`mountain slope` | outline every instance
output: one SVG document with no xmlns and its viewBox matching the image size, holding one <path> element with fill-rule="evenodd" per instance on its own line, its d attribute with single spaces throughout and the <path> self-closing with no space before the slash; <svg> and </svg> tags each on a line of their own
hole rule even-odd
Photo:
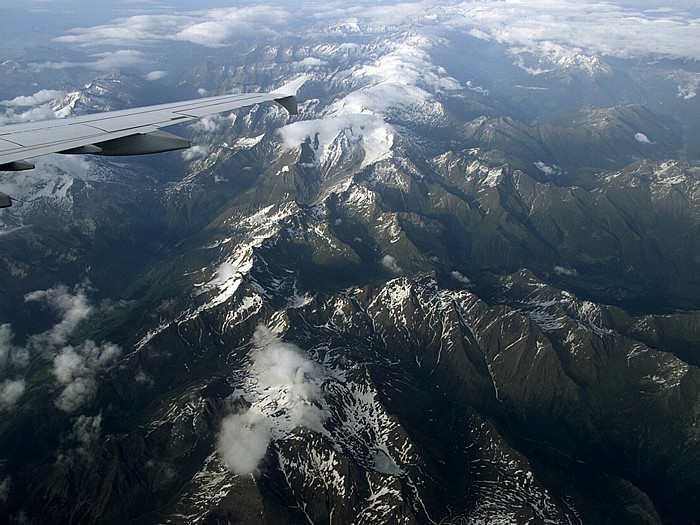
<svg viewBox="0 0 700 525">
<path fill-rule="evenodd" d="M 316 58 L 300 116 L 288 122 L 283 108 L 259 106 L 182 129 L 199 146 L 183 155 L 124 163 L 111 160 L 46 161 L 35 180 L 19 174 L 7 179 L 28 202 L 3 215 L 1 355 L 0 496 L 3 514 L 13 521 L 91 523 L 308 523 L 695 523 L 698 519 L 700 383 L 698 368 L 698 162 L 683 158 L 681 133 L 642 105 L 612 99 L 609 107 L 550 107 L 531 119 L 509 109 L 513 99 L 497 99 L 498 82 L 481 87 L 494 71 L 482 63 L 478 82 L 449 76 L 450 63 L 437 61 L 452 44 L 394 27 L 391 39 L 351 25 L 315 29 L 279 45 L 246 47 L 231 64 L 199 66 L 181 75 L 183 89 L 224 84 L 267 88 Z M 622 65 L 560 55 L 548 82 L 629 82 Z M 95 87 L 112 85 L 104 77 L 68 100 L 94 100 Z M 119 104 L 111 88 L 98 91 L 104 105 Z"/>
</svg>

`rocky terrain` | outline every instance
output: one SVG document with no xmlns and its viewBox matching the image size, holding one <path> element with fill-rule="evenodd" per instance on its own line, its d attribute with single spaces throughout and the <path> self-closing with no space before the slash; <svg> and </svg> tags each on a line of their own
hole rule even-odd
<svg viewBox="0 0 700 525">
<path fill-rule="evenodd" d="M 700 165 L 681 115 L 658 112 L 663 95 L 631 97 L 664 71 L 675 99 L 682 68 L 551 51 L 535 63 L 530 55 L 508 53 L 501 44 L 462 34 L 439 40 L 398 27 L 388 37 L 364 26 L 314 27 L 293 39 L 247 47 L 224 64 L 199 63 L 181 72 L 177 90 L 277 87 L 305 64 L 311 77 L 300 94 L 300 115 L 290 119 L 283 109 L 269 104 L 177 129 L 198 145 L 184 153 L 129 160 L 46 157 L 34 172 L 3 174 L 1 190 L 22 200 L 0 216 L 0 371 L 0 498 L 4 519 L 11 523 L 616 523 L 697 523 L 700 519 L 700 281 Z M 144 103 L 154 96 L 140 79 L 112 73 L 64 91 L 49 103 L 57 116 Z M 544 105 L 541 92 L 512 87 L 531 76 L 555 93 Z M 452 51 L 467 42 L 483 54 L 455 59 Z M 573 93 L 587 94 L 572 108 Z"/>
</svg>

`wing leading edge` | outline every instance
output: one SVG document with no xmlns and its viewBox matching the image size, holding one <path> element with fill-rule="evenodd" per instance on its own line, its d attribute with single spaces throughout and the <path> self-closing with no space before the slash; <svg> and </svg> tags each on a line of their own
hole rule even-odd
<svg viewBox="0 0 700 525">
<path fill-rule="evenodd" d="M 160 130 L 161 128 L 260 103 L 275 101 L 282 105 L 290 114 L 297 114 L 297 91 L 308 78 L 303 76 L 269 93 L 249 93 L 224 95 L 150 106 L 44 121 L 0 126 L 0 171 L 14 171 L 34 168 L 26 159 L 50 153 L 112 155 L 134 155 L 184 149 L 191 145 L 188 140 Z M 11 205 L 11 199 L 0 192 L 0 208 Z"/>
</svg>

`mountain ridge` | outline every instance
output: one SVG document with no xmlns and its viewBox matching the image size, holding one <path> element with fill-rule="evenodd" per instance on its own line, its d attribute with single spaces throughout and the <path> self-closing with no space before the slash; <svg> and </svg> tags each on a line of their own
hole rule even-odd
<svg viewBox="0 0 700 525">
<path fill-rule="evenodd" d="M 2 512 L 38 523 L 49 513 L 56 522 L 210 523 L 219 520 L 274 523 L 318 522 L 467 523 L 530 521 L 534 523 L 692 523 L 698 515 L 699 401 L 697 297 L 698 160 L 684 157 L 682 138 L 654 112 L 619 99 L 607 107 L 547 107 L 533 120 L 507 111 L 517 96 L 500 99 L 498 82 L 482 82 L 495 72 L 483 65 L 471 85 L 448 75 L 459 65 L 445 61 L 429 39 L 415 33 L 393 41 L 363 34 L 362 25 L 338 28 L 355 46 L 298 41 L 244 49 L 228 64 L 196 66 L 179 78 L 181 89 L 273 85 L 306 58 L 326 57 L 314 64 L 301 114 L 288 122 L 282 108 L 259 106 L 178 130 L 200 146 L 184 155 L 117 162 L 107 159 L 46 160 L 35 180 L 18 173 L 7 179 L 28 202 L 3 214 L 2 289 L 3 401 L 11 385 L 23 387 L 0 430 Z M 566 62 L 557 73 L 534 75 L 550 89 L 577 77 Z M 606 68 L 606 80 L 629 81 L 622 64 Z M 116 91 L 99 91 L 105 105 L 117 104 Z"/>
</svg>

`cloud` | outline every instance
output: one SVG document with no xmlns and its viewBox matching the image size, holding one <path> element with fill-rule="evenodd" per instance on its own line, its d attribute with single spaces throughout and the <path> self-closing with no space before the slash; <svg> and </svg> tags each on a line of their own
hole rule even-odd
<svg viewBox="0 0 700 525">
<path fill-rule="evenodd" d="M 34 161 L 37 168 L 35 172 L 41 172 L 41 176 L 45 176 L 51 181 L 58 181 L 62 179 L 69 181 L 72 186 L 72 179 L 89 179 L 95 167 L 95 162 L 89 159 L 89 156 L 77 155 L 63 155 L 55 153 L 41 156 Z M 38 182 L 36 173 L 32 173 L 33 178 Z"/>
<path fill-rule="evenodd" d="M 68 413 L 73 413 L 83 406 L 84 404 L 92 399 L 96 392 L 97 386 L 94 378 L 90 377 L 79 377 L 65 387 L 55 402 L 56 407 Z"/>
<path fill-rule="evenodd" d="M 237 475 L 254 473 L 272 440 L 286 438 L 295 428 L 304 427 L 322 433 L 326 414 L 317 404 L 322 398 L 321 386 L 325 373 L 322 367 L 305 356 L 297 346 L 281 341 L 267 328 L 261 325 L 257 328 L 253 338 L 254 347 L 251 353 L 246 398 L 251 404 L 250 408 L 244 413 L 230 415 L 224 419 L 217 440 L 217 450 L 228 467 Z"/>
<path fill-rule="evenodd" d="M 277 28 L 284 28 L 293 16 L 286 6 L 280 5 L 268 4 L 200 10 L 170 14 L 145 14 L 118 19 L 106 24 L 89 27 L 81 27 L 72 29 L 66 34 L 56 38 L 57 42 L 90 46 L 112 45 L 117 47 L 147 45 L 166 41 L 182 41 L 209 47 L 219 47 L 243 38 L 267 36 L 274 36 Z"/>
<path fill-rule="evenodd" d="M 545 163 L 541 161 L 534 162 L 534 164 L 537 169 L 543 173 L 550 176 L 557 175 L 561 175 L 561 168 L 557 165 L 549 166 Z"/>
<path fill-rule="evenodd" d="M 370 107 L 375 111 L 385 112 L 389 108 L 405 106 L 409 107 L 430 101 L 433 94 L 449 90 L 461 90 L 460 82 L 444 74 L 444 70 L 436 67 L 431 61 L 430 50 L 435 44 L 430 38 L 419 36 L 410 36 L 403 41 L 395 43 L 393 49 L 385 55 L 380 57 L 373 63 L 365 65 L 353 71 L 352 75 L 356 79 L 370 79 L 371 87 L 360 91 L 361 103 Z M 354 92 L 351 96 L 356 96 Z"/>
<path fill-rule="evenodd" d="M 395 26 L 404 24 L 410 21 L 419 22 L 429 16 L 436 7 L 440 7 L 441 3 L 435 0 L 430 0 L 399 2 L 385 2 L 357 1 L 342 3 L 331 2 L 325 3 L 315 3 L 310 7 L 315 18 L 325 20 L 333 20 L 350 28 L 355 29 L 360 23 L 383 29 L 388 26 Z"/>
<path fill-rule="evenodd" d="M 391 255 L 387 255 L 382 258 L 381 263 L 384 267 L 390 271 L 395 274 L 399 274 L 403 272 L 403 270 L 398 264 L 395 258 Z"/>
<path fill-rule="evenodd" d="M 148 63 L 148 59 L 144 53 L 140 51 L 125 49 L 127 50 L 119 50 L 115 52 L 107 52 L 94 55 L 97 59 L 95 61 L 84 64 L 84 66 L 92 68 L 96 70 L 110 72 L 141 65 Z"/>
<path fill-rule="evenodd" d="M 554 268 L 554 272 L 559 275 L 568 276 L 577 276 L 578 274 L 577 270 L 570 268 L 558 265 L 557 264 Z"/>
<path fill-rule="evenodd" d="M 51 101 L 61 99 L 65 96 L 66 92 L 57 90 L 48 90 L 44 89 L 37 92 L 33 95 L 29 96 L 19 96 L 10 100 L 0 101 L 0 104 L 7 106 L 17 106 L 24 107 L 44 104 Z"/>
<path fill-rule="evenodd" d="M 641 133 L 636 133 L 634 136 L 635 140 L 640 143 L 645 144 L 652 144 L 652 142 L 645 134 Z"/>
<path fill-rule="evenodd" d="M 17 403 L 25 391 L 26 385 L 24 379 L 20 378 L 15 380 L 6 380 L 0 383 L 0 408 L 6 410 L 13 408 Z"/>
<path fill-rule="evenodd" d="M 14 346 L 12 342 L 14 335 L 10 324 L 2 324 L 0 327 L 0 374 L 9 369 L 26 367 L 29 362 L 29 353 L 26 348 Z"/>
<path fill-rule="evenodd" d="M 83 68 L 92 69 L 97 71 L 112 72 L 148 64 L 149 60 L 146 54 L 141 51 L 128 49 L 122 49 L 116 51 L 99 53 L 91 56 L 96 60 L 84 62 L 53 62 L 35 63 L 29 64 L 33 67 L 40 70 L 46 69 L 51 70 L 55 70 L 75 68 Z"/>
<path fill-rule="evenodd" d="M 613 2 L 564 1 L 527 2 L 521 1 L 495 2 L 465 2 L 445 8 L 442 14 L 445 25 L 451 28 L 465 30 L 473 35 L 529 50 L 552 55 L 573 51 L 625 58 L 660 56 L 700 59 L 700 21 L 682 14 L 682 10 L 642 11 L 632 5 L 626 6 Z"/>
<path fill-rule="evenodd" d="M 327 65 L 328 63 L 327 61 L 314 57 L 307 57 L 299 61 L 293 63 L 293 66 L 298 69 L 305 69 L 321 67 Z"/>
<path fill-rule="evenodd" d="M 0 327 L 0 366 L 5 362 L 13 346 L 12 344 L 13 336 L 12 328 L 10 324 L 2 324 Z"/>
<path fill-rule="evenodd" d="M 366 4 L 358 1 L 346 4 L 329 3 L 310 7 L 313 17 L 330 23 L 353 19 L 370 32 L 378 32 L 389 26 L 410 26 L 415 30 L 428 29 L 438 34 L 446 29 L 459 29 L 476 37 L 550 55 L 552 60 L 572 58 L 571 50 L 624 58 L 656 57 L 660 56 L 700 59 L 700 19 L 696 18 L 698 7 L 697 1 L 676 2 L 661 9 L 650 9 L 649 3 L 620 0 L 606 2 L 573 0 L 548 0 L 535 2 L 519 0 L 497 1 L 474 0 L 448 3 L 435 0 L 414 2 Z"/>
<path fill-rule="evenodd" d="M 167 75 L 167 71 L 158 70 L 154 70 L 156 71 L 152 71 L 145 75 L 145 79 L 149 81 L 155 81 L 159 80 L 163 78 Z"/>
<path fill-rule="evenodd" d="M 57 407 L 67 412 L 73 412 L 91 400 L 97 389 L 96 377 L 99 372 L 114 363 L 121 355 L 121 348 L 111 343 L 105 343 L 98 346 L 94 341 L 88 340 L 78 347 L 67 346 L 61 349 L 58 355 L 54 358 L 52 372 L 58 383 L 64 387 L 56 402 Z"/>
<path fill-rule="evenodd" d="M 84 320 L 94 312 L 94 308 L 90 303 L 86 295 L 87 287 L 83 284 L 76 286 L 73 293 L 62 283 L 47 290 L 31 292 L 25 295 L 25 302 L 39 302 L 48 306 L 61 317 L 60 321 L 50 329 L 31 338 L 32 343 L 38 347 L 55 347 L 65 344 L 69 336 L 80 322 Z"/>
<path fill-rule="evenodd" d="M 40 90 L 32 95 L 26 96 L 19 96 L 9 100 L 0 101 L 0 105 L 5 107 L 2 113 L 0 113 L 0 125 L 47 120 L 57 118 L 58 116 L 53 107 L 53 102 L 62 99 L 67 94 L 63 91 L 53 90 Z"/>
<path fill-rule="evenodd" d="M 24 348 L 13 345 L 14 334 L 9 324 L 0 325 L 0 373 L 5 373 L 14 369 L 27 366 L 32 355 L 39 359 L 50 360 L 52 364 L 52 373 L 61 389 L 60 393 L 54 404 L 59 408 L 67 412 L 74 412 L 92 399 L 97 390 L 97 379 L 100 373 L 112 365 L 122 354 L 121 348 L 109 342 L 98 344 L 91 340 L 86 340 L 78 345 L 65 345 L 69 338 L 80 323 L 97 311 L 87 298 L 87 286 L 83 284 L 77 286 L 71 291 L 65 285 L 59 284 L 47 290 L 34 291 L 25 296 L 25 302 L 38 302 L 50 308 L 59 318 L 58 322 L 44 332 L 30 336 Z M 13 406 L 21 396 L 25 387 L 24 379 L 11 381 L 7 379 L 0 388 L 0 405 L 6 408 Z"/>
<path fill-rule="evenodd" d="M 231 119 L 221 115 L 215 115 L 211 116 L 207 116 L 197 120 L 187 127 L 195 132 L 200 133 L 211 134 L 216 132 L 218 128 L 226 122 L 231 123 Z"/>
<path fill-rule="evenodd" d="M 324 118 L 295 122 L 280 128 L 278 132 L 285 146 L 290 149 L 297 149 L 308 139 L 315 143 L 316 164 L 324 164 L 333 143 L 338 139 L 345 138 L 367 150 L 374 152 L 373 156 L 367 158 L 362 164 L 366 165 L 371 161 L 386 157 L 390 152 L 390 147 L 393 143 L 394 130 L 391 125 L 386 123 L 382 115 L 354 113 L 347 114 L 342 113 L 326 116 Z"/>
<path fill-rule="evenodd" d="M 471 284 L 471 280 L 467 277 L 457 271 L 452 271 L 450 275 L 454 279 L 462 284 L 466 286 L 468 286 Z"/>
<path fill-rule="evenodd" d="M 232 472 L 238 475 L 245 475 L 254 472 L 265 455 L 268 446 L 272 439 L 269 417 L 254 409 L 250 409 L 242 414 L 234 414 L 226 417 L 222 423 L 221 429 L 217 439 L 217 449 L 224 462 Z"/>
<path fill-rule="evenodd" d="M 286 2 L 272 0 L 260 5 L 250 2 L 231 7 L 190 10 L 184 2 L 171 5 L 165 10 L 125 17 L 89 27 L 77 27 L 54 39 L 59 42 L 84 46 L 144 46 L 173 41 L 181 41 L 209 47 L 224 46 L 234 41 L 251 37 L 270 37 L 305 22 L 316 22 L 341 31 L 379 33 L 393 26 L 410 26 L 412 30 L 428 30 L 434 35 L 450 29 L 463 30 L 477 36 L 519 47 L 545 50 L 555 45 L 582 50 L 586 53 L 622 57 L 668 56 L 682 58 L 700 58 L 699 32 L 698 5 L 694 0 L 650 3 L 624 0 L 598 1 L 569 0 L 528 2 L 520 0 L 492 1 L 475 0 L 446 2 L 437 0 L 393 2 L 300 2 L 292 7 Z"/>
<path fill-rule="evenodd" d="M 7 109 L 4 113 L 0 115 L 0 125 L 47 120 L 57 118 L 56 114 L 51 107 L 50 104 L 44 104 L 19 113 L 18 113 L 11 109 Z"/>
<path fill-rule="evenodd" d="M 259 326 L 255 333 L 253 341 L 256 349 L 253 353 L 250 372 L 257 382 L 259 388 L 266 396 L 270 396 L 286 411 L 285 418 L 290 426 L 290 430 L 298 426 L 302 426 L 318 431 L 322 429 L 323 416 L 320 409 L 312 404 L 321 397 L 320 380 L 324 374 L 322 367 L 302 354 L 301 350 L 295 345 L 281 341 L 264 326 Z"/>
<path fill-rule="evenodd" d="M 181 155 L 183 160 L 190 161 L 201 158 L 205 158 L 209 154 L 209 150 L 207 147 L 200 145 L 194 145 L 182 151 Z"/>
<path fill-rule="evenodd" d="M 94 416 L 81 415 L 76 419 L 69 437 L 79 445 L 79 451 L 85 451 L 100 439 L 101 432 L 102 414 Z"/>
</svg>

